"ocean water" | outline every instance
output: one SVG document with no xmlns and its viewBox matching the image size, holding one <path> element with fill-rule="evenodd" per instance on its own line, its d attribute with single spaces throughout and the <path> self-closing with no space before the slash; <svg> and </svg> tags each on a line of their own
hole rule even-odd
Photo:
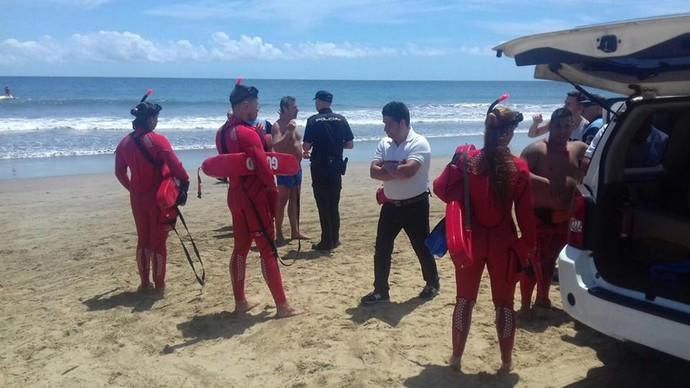
<svg viewBox="0 0 690 388">
<path fill-rule="evenodd" d="M 60 175 L 64 173 L 99 172 L 84 168 L 88 160 L 109 161 L 119 140 L 131 130 L 130 110 L 149 87 L 155 91 L 150 100 L 163 106 L 157 131 L 167 136 L 176 150 L 198 150 L 188 154 L 200 157 L 213 152 L 215 131 L 224 121 L 229 108 L 228 95 L 235 81 L 228 79 L 99 78 L 63 77 L 0 77 L 0 87 L 9 86 L 17 99 L 0 101 L 0 178 L 37 176 L 25 170 L 31 166 L 59 166 L 47 169 L 43 175 Z M 538 81 L 352 81 L 296 80 L 244 80 L 245 84 L 254 85 L 260 90 L 261 117 L 274 121 L 278 116 L 278 102 L 283 95 L 296 96 L 299 108 L 298 122 L 300 130 L 309 116 L 315 113 L 312 98 L 317 89 L 326 89 L 334 94 L 334 110 L 347 118 L 353 130 L 358 151 L 351 154 L 355 160 L 366 160 L 371 156 L 365 151 L 374 146 L 369 145 L 382 136 L 381 107 L 391 100 L 403 101 L 410 107 L 412 126 L 435 144 L 441 145 L 480 141 L 487 105 L 505 91 L 511 95 L 507 105 L 524 113 L 527 119 L 518 129 L 518 133 L 525 133 L 530 123 L 529 117 L 535 113 L 549 114 L 561 104 L 570 87 L 559 83 Z M 88 158 L 102 154 L 108 158 Z M 451 137 L 460 139 L 444 140 Z"/>
</svg>

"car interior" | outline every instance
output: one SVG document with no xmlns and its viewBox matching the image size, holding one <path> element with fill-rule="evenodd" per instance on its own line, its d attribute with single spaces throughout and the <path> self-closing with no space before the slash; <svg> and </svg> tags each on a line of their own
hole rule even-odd
<svg viewBox="0 0 690 388">
<path fill-rule="evenodd" d="M 594 260 L 603 278 L 614 285 L 643 292 L 650 301 L 659 296 L 690 305 L 690 101 L 669 104 L 643 105 L 631 112 L 609 142 L 603 177 L 605 184 L 601 186 L 596 208 L 599 212 L 596 230 L 597 237 L 594 246 Z M 642 155 L 631 155 L 632 152 L 644 152 L 647 148 L 639 143 L 648 140 L 650 122 L 655 129 L 664 133 L 656 138 L 667 136 L 664 144 L 656 144 L 656 150 L 662 150 L 661 159 L 647 164 L 630 166 L 631 156 L 644 159 Z"/>
</svg>

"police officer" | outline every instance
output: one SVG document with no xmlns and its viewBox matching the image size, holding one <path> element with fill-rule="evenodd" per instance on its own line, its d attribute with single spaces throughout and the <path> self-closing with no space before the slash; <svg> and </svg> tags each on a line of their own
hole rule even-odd
<svg viewBox="0 0 690 388">
<path fill-rule="evenodd" d="M 316 93 L 314 100 L 318 114 L 311 116 L 307 121 L 304 134 L 303 143 L 304 157 L 310 159 L 313 192 L 318 209 L 321 227 L 321 241 L 311 247 L 317 250 L 329 251 L 340 245 L 339 236 L 340 221 L 339 212 L 339 203 L 342 184 L 342 176 L 345 172 L 347 159 L 343 160 L 343 148 L 352 149 L 354 136 L 346 119 L 341 115 L 334 113 L 331 109 L 333 94 L 322 89 Z"/>
</svg>

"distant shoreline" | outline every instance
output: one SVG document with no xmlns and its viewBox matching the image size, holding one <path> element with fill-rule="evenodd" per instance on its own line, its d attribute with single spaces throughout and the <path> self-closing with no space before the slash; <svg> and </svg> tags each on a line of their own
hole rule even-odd
<svg viewBox="0 0 690 388">
<path fill-rule="evenodd" d="M 0 181 L 8 180 L 83 175 L 106 174 L 112 173 L 114 166 L 114 159 L 113 154 L 102 154 L 100 155 L 67 156 L 44 158 L 10 159 L 0 160 Z M 483 136 L 479 135 L 467 136 L 430 138 L 433 159 L 449 159 L 457 146 L 463 144 L 474 144 L 480 149 L 483 143 Z M 217 153 L 214 149 L 206 149 L 202 150 L 176 150 L 186 169 L 190 171 L 196 170 L 204 159 Z M 354 163 L 368 163 L 373 155 L 377 140 L 356 142 L 354 149 L 346 151 L 345 155 Z M 529 138 L 524 134 L 516 134 L 511 144 L 513 154 L 519 154 L 523 148 L 534 140 Z M 308 161 L 303 161 L 303 167 L 308 167 Z"/>
</svg>

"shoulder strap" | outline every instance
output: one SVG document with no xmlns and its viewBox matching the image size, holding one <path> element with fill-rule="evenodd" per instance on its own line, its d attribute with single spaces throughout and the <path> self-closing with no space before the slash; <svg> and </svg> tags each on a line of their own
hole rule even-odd
<svg viewBox="0 0 690 388">
<path fill-rule="evenodd" d="M 195 276 L 198 283 L 203 287 L 205 283 L 206 278 L 204 265 L 196 245 L 190 233 L 184 218 L 179 208 L 175 206 L 175 208 L 184 227 L 188 237 L 191 242 L 193 250 L 200 265 L 201 269 L 201 275 L 199 275 L 188 250 L 182 238 L 173 223 L 172 227 L 181 243 L 183 250 Z"/>
<path fill-rule="evenodd" d="M 266 136 L 271 134 L 270 133 L 270 127 L 266 126 L 271 124 L 267 121 L 269 120 L 264 120 L 264 129 L 263 133 L 259 133 L 259 132 L 255 126 L 255 130 L 259 136 L 261 141 L 262 146 L 265 152 L 270 152 L 270 149 L 267 142 Z"/>
<path fill-rule="evenodd" d="M 141 140 L 141 137 L 137 136 L 135 136 L 135 132 L 132 132 L 130 135 L 132 139 L 146 160 L 156 167 L 158 167 L 162 165 L 162 163 L 156 161 L 153 157 L 148 151 L 148 150 L 144 145 Z"/>
<path fill-rule="evenodd" d="M 471 229 L 471 216 L 472 212 L 471 209 L 469 179 L 468 169 L 469 151 L 468 149 L 464 149 L 463 151 L 455 152 L 451 160 L 446 167 L 456 166 L 455 167 L 460 167 L 459 162 L 462 157 L 463 183 L 463 225 L 464 229 L 469 230 Z M 450 181 L 446 181 L 448 186 Z"/>
<path fill-rule="evenodd" d="M 228 127 L 226 123 L 221 130 L 221 135 L 220 133 L 221 139 L 221 151 L 224 155 L 225 154 L 229 153 L 227 145 L 226 134 Z"/>
<path fill-rule="evenodd" d="M 468 163 L 468 151 L 463 152 L 463 183 L 464 187 L 463 191 L 464 197 L 464 211 L 463 213 L 464 217 L 463 221 L 463 225 L 466 230 L 471 230 L 471 208 L 469 188 L 469 184 Z"/>
</svg>

